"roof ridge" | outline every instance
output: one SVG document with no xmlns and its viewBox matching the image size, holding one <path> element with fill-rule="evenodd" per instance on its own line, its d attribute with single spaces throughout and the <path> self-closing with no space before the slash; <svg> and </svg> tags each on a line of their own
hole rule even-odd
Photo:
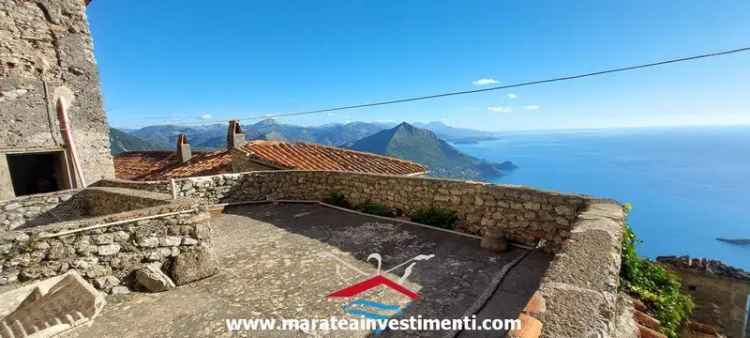
<svg viewBox="0 0 750 338">
<path fill-rule="evenodd" d="M 292 143 L 288 142 L 282 142 L 280 143 L 309 145 L 316 146 L 324 148 L 331 149 L 338 151 L 342 151 L 355 153 L 373 157 L 381 158 L 394 161 L 401 162 L 418 166 L 427 169 L 427 167 L 419 163 L 390 156 L 384 155 L 368 152 L 360 151 L 351 149 L 325 145 L 314 143 L 296 142 Z"/>
</svg>

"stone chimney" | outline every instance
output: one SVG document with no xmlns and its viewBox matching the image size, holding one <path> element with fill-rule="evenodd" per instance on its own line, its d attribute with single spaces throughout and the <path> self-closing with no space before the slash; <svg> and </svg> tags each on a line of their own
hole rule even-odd
<svg viewBox="0 0 750 338">
<path fill-rule="evenodd" d="M 239 148 L 243 146 L 246 142 L 245 135 L 242 131 L 238 120 L 229 120 L 229 126 L 227 136 L 227 149 L 230 150 L 234 148 Z"/>
<path fill-rule="evenodd" d="M 177 147 L 176 151 L 178 159 L 181 163 L 186 163 L 191 159 L 192 155 L 190 144 L 188 142 L 186 134 L 179 134 L 177 140 Z"/>
</svg>

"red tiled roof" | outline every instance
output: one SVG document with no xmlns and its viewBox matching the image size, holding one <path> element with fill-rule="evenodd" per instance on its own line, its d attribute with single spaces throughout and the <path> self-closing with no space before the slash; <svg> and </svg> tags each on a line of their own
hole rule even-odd
<svg viewBox="0 0 750 338">
<path fill-rule="evenodd" d="M 116 178 L 130 180 L 161 180 L 171 178 L 211 175 L 231 172 L 231 153 L 227 150 L 214 152 L 195 152 L 188 163 L 180 164 L 174 151 L 144 151 L 128 152 L 116 155 L 114 161 Z"/>
<path fill-rule="evenodd" d="M 314 144 L 294 143 L 287 143 L 272 141 L 253 141 L 244 145 L 243 150 L 249 153 L 253 160 L 271 167 L 282 169 L 347 171 L 394 175 L 407 175 L 425 173 L 427 168 L 414 162 L 368 153 Z M 180 177 L 203 176 L 232 172 L 232 156 L 230 151 L 224 150 L 213 152 L 194 152 L 192 158 L 186 163 L 179 163 L 175 151 L 138 151 L 119 154 L 114 157 L 115 173 L 117 178 L 128 180 L 161 180 Z"/>
<path fill-rule="evenodd" d="M 289 143 L 274 141 L 253 141 L 244 145 L 243 149 L 260 160 L 282 168 L 304 170 L 317 170 L 348 171 L 379 174 L 400 175 L 420 174 L 426 172 L 426 168 L 420 164 L 395 158 L 345 149 L 314 144 L 296 143 Z"/>
</svg>

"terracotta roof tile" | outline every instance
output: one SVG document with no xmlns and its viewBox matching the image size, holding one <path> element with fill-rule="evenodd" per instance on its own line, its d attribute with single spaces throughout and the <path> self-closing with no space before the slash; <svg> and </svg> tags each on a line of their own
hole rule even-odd
<svg viewBox="0 0 750 338">
<path fill-rule="evenodd" d="M 254 141 L 244 145 L 244 149 L 256 160 L 272 167 L 283 169 L 348 171 L 394 175 L 407 175 L 425 173 L 427 168 L 416 163 L 385 156 L 314 144 L 274 142 L 276 141 Z M 128 152 L 116 155 L 114 159 L 116 177 L 120 179 L 133 180 L 160 180 L 174 178 L 211 175 L 232 172 L 232 157 L 231 152 L 223 150 L 214 152 L 194 152 L 191 160 L 184 164 L 180 163 L 174 151 L 146 151 Z"/>
<path fill-rule="evenodd" d="M 231 172 L 231 153 L 225 150 L 214 152 L 195 152 L 190 160 L 183 164 L 178 162 L 175 152 L 169 151 L 150 151 L 128 152 L 114 156 L 115 173 L 117 178 L 129 180 L 160 180 L 173 178 L 210 175 Z"/>
<path fill-rule="evenodd" d="M 260 160 L 268 162 L 282 168 L 305 170 L 323 170 L 346 171 L 395 175 L 406 175 L 422 173 L 426 172 L 426 168 L 416 163 L 395 158 L 345 149 L 314 144 L 298 143 L 289 143 L 274 141 L 253 141 L 244 145 L 243 149 Z"/>
</svg>

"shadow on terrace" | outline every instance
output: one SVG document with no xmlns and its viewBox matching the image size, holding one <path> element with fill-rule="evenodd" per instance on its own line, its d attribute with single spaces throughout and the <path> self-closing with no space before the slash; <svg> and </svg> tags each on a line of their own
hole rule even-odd
<svg viewBox="0 0 750 338">
<path fill-rule="evenodd" d="M 398 316 L 449 319 L 476 314 L 478 318 L 522 319 L 528 337 L 584 337 L 617 333 L 620 317 L 628 320 L 619 299 L 618 278 L 624 212 L 622 206 L 613 201 L 522 187 L 436 179 L 319 171 L 268 171 L 197 177 L 159 183 L 179 197 L 196 198 L 225 211 L 211 220 L 214 229 L 213 242 L 224 270 L 216 276 L 161 294 L 134 294 L 127 301 L 107 309 L 92 328 L 92 333 L 127 332 L 131 329 L 116 319 L 124 314 L 139 323 L 154 323 L 147 328 L 166 335 L 186 333 L 228 334 L 224 318 L 314 318 L 345 317 L 347 299 L 327 299 L 327 295 L 377 272 L 377 265 L 367 257 L 373 253 L 381 254 L 384 271 L 417 255 L 435 255 L 431 260 L 417 262 L 404 285 L 420 294 L 415 301 L 380 287 L 355 295 L 359 298 L 402 307 Z M 430 206 L 454 210 L 459 214 L 462 234 L 431 229 L 396 219 L 386 219 L 329 208 L 316 204 L 333 192 L 344 194 L 354 205 L 369 201 L 410 212 Z M 516 248 L 500 254 L 480 248 L 479 237 L 498 232 L 513 242 L 539 248 L 532 251 Z M 498 332 L 465 331 L 445 333 L 449 336 L 498 336 Z M 403 266 L 386 274 L 394 282 L 406 273 Z M 411 336 L 420 333 L 387 331 L 380 335 Z M 119 181 L 111 184 L 137 186 L 143 183 Z M 268 336 L 290 336 L 290 332 L 268 332 Z M 352 332 L 332 331 L 330 335 L 352 336 Z M 296 201 L 311 201 L 315 204 L 288 203 Z M 420 332 L 431 337 L 436 332 Z"/>
<path fill-rule="evenodd" d="M 190 336 L 219 336 L 228 334 L 225 319 L 239 318 L 308 319 L 347 318 L 345 306 L 356 298 L 403 307 L 400 318 L 417 317 L 443 319 L 461 318 L 473 309 L 478 310 L 478 317 L 516 319 L 536 289 L 551 257 L 541 252 L 515 248 L 501 254 L 480 248 L 478 239 L 408 224 L 351 213 L 315 204 L 291 203 L 231 206 L 212 219 L 214 245 L 222 267 L 221 272 L 213 277 L 160 294 L 137 293 L 121 296 L 109 304 L 90 329 L 80 331 L 80 336 L 114 335 L 135 337 L 145 335 Z M 417 262 L 404 285 L 420 294 L 415 301 L 386 287 L 372 289 L 352 298 L 330 299 L 326 295 L 374 275 L 378 268 L 376 261 L 366 259 L 372 252 L 382 255 L 382 271 L 386 271 L 418 255 L 436 255 L 429 260 Z M 252 331 L 252 336 L 305 336 L 301 331 Z M 385 331 L 379 336 L 434 336 L 436 332 Z M 334 336 L 371 336 L 371 331 L 330 332 Z M 398 281 L 408 264 L 385 274 L 390 280 Z M 509 270 L 502 269 L 520 257 L 526 257 Z M 465 332 L 455 332 L 460 337 L 478 336 Z M 126 323 L 140 322 L 137 329 Z"/>
</svg>

